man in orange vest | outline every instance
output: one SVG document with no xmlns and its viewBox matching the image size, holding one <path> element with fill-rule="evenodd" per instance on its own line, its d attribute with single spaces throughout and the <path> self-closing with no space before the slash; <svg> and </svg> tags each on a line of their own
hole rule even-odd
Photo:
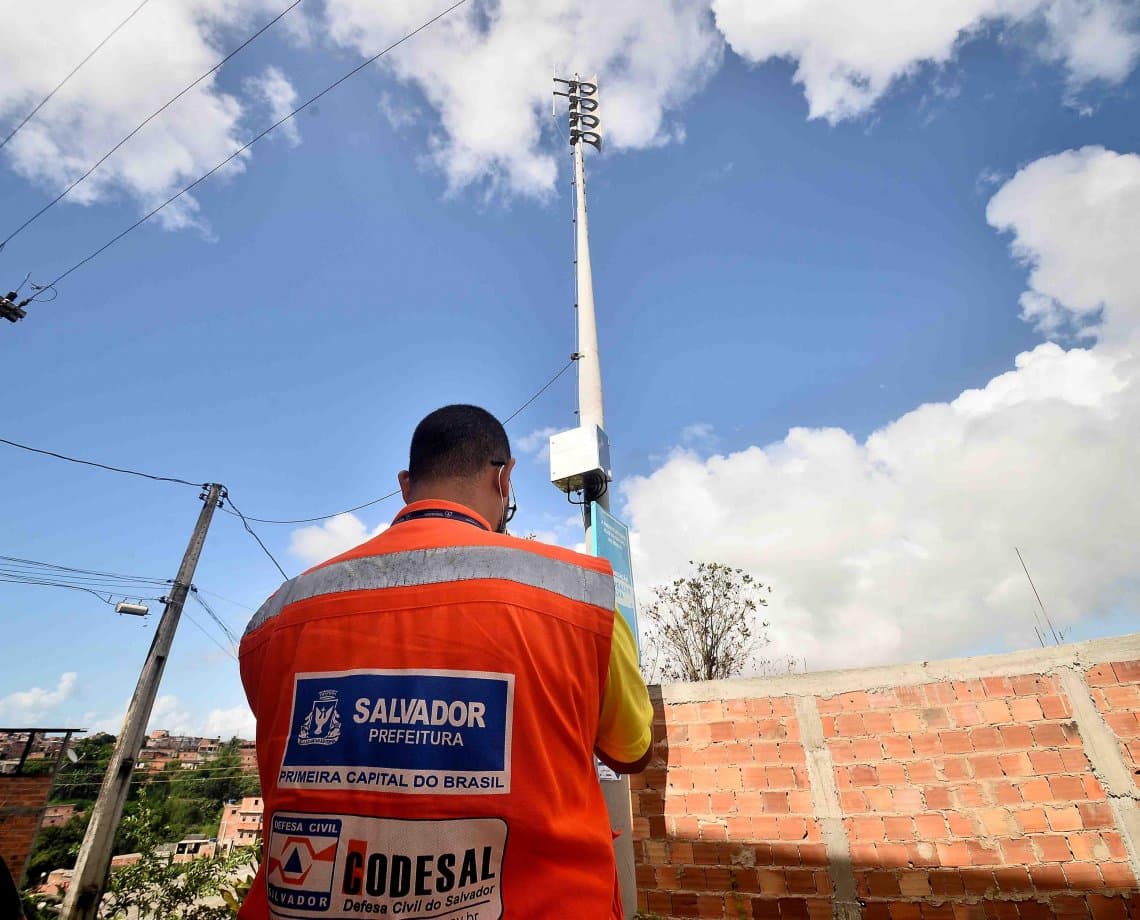
<svg viewBox="0 0 1140 920">
<path fill-rule="evenodd" d="M 482 408 L 455 404 L 430 413 L 414 431 L 408 469 L 398 475 L 406 505 L 381 535 L 285 583 L 253 616 L 240 645 L 241 678 L 257 722 L 257 752 L 265 809 L 262 864 L 240 916 L 245 920 L 379 916 L 415 920 L 603 920 L 622 917 L 611 834 L 593 756 L 622 773 L 641 771 L 650 759 L 652 712 L 630 628 L 615 610 L 614 577 L 607 561 L 506 535 L 514 462 L 503 426 Z"/>
</svg>

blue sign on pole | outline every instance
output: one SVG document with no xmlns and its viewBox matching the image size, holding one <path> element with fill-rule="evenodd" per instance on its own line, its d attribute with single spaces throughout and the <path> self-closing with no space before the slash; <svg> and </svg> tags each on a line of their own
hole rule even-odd
<svg viewBox="0 0 1140 920">
<path fill-rule="evenodd" d="M 591 502 L 591 551 L 593 555 L 607 559 L 611 564 L 614 572 L 617 607 L 629 625 L 639 648 L 639 637 L 628 527 L 596 503 Z"/>
</svg>

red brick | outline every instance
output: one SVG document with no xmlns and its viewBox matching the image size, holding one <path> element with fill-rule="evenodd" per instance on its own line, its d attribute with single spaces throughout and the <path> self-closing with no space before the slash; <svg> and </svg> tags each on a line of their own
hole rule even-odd
<svg viewBox="0 0 1140 920">
<path fill-rule="evenodd" d="M 936 846 L 940 865 L 948 867 L 964 867 L 970 865 L 970 854 L 965 842 L 938 842 Z"/>
<path fill-rule="evenodd" d="M 1006 677 L 998 677 L 986 677 L 982 679 L 983 687 L 987 698 L 1004 697 L 1012 695 L 1013 691 L 1010 679 Z"/>
<path fill-rule="evenodd" d="M 1127 863 L 1122 861 L 1102 862 L 1099 867 L 1106 886 L 1113 888 L 1128 889 L 1134 889 L 1137 884 L 1136 879 Z M 1140 910 L 1134 916 L 1140 917 Z M 1136 903 L 1136 908 L 1140 908 L 1140 903 Z"/>
<path fill-rule="evenodd" d="M 884 831 L 886 839 L 907 841 L 915 838 L 915 824 L 913 819 L 909 817 L 884 817 Z"/>
<path fill-rule="evenodd" d="M 1030 890 L 1032 884 L 1027 869 L 1019 866 L 1015 867 L 1008 866 L 996 868 L 994 872 L 994 877 L 998 890 L 1004 892 L 1021 892 Z"/>
<path fill-rule="evenodd" d="M 905 735 L 891 734 L 886 734 L 881 739 L 882 745 L 888 756 L 900 759 L 905 759 L 913 756 L 914 752 L 913 746 L 909 737 Z"/>
<path fill-rule="evenodd" d="M 1127 908 L 1123 900 L 1119 898 L 1111 898 L 1095 894 L 1087 896 L 1092 913 L 1093 920 L 1127 920 L 1128 916 Z"/>
<path fill-rule="evenodd" d="M 1034 744 L 1032 734 L 1029 727 L 1024 725 L 1007 725 L 999 728 L 1006 749 L 1031 749 Z"/>
<path fill-rule="evenodd" d="M 956 754 L 966 753 L 973 750 L 973 745 L 971 741 L 970 733 L 965 731 L 945 731 L 940 733 L 940 739 L 942 748 L 945 753 Z"/>
<path fill-rule="evenodd" d="M 1105 802 L 1077 803 L 1077 807 L 1083 828 L 1093 828 L 1110 827 L 1114 825 L 1114 820 L 1110 806 Z"/>
<path fill-rule="evenodd" d="M 995 725 L 1011 721 L 1011 715 L 1007 702 L 1003 700 L 998 700 L 988 699 L 978 704 L 980 714 L 985 721 L 991 725 Z"/>
<path fill-rule="evenodd" d="M 1062 866 L 1067 880 L 1074 889 L 1091 889 L 1101 887 L 1102 881 L 1100 871 L 1095 863 L 1085 862 L 1069 862 Z"/>
<path fill-rule="evenodd" d="M 1028 870 L 1035 888 L 1040 891 L 1057 891 L 1067 889 L 1068 883 L 1064 876 L 1062 867 L 1058 864 L 1051 864 L 1047 865 L 1038 864 L 1029 866 Z"/>
<path fill-rule="evenodd" d="M 1020 805 L 1023 801 L 1019 790 L 1011 783 L 1007 781 L 993 782 L 990 786 L 991 796 L 996 804 L 1007 806 L 1011 806 Z"/>
<path fill-rule="evenodd" d="M 994 837 L 1015 832 L 1016 824 L 1010 811 L 1005 808 L 990 808 L 981 810 L 979 817 L 987 835 Z"/>
<path fill-rule="evenodd" d="M 943 787 L 935 786 L 927 786 L 923 788 L 922 794 L 928 807 L 933 810 L 941 810 L 953 807 L 949 790 Z"/>
<path fill-rule="evenodd" d="M 1008 753 L 999 755 L 999 762 L 1005 775 L 1013 777 L 1030 775 L 1033 771 L 1032 766 L 1027 753 Z"/>
<path fill-rule="evenodd" d="M 984 756 L 976 756 L 968 758 L 973 774 L 976 778 L 983 779 L 990 779 L 1004 776 L 1004 772 L 997 757 L 990 755 Z"/>
<path fill-rule="evenodd" d="M 892 731 L 892 724 L 891 713 L 884 711 L 873 711 L 862 713 L 864 725 L 868 733 L 875 734 L 884 734 Z"/>
<path fill-rule="evenodd" d="M 1053 750 L 1033 750 L 1028 753 L 1029 759 L 1036 773 L 1040 775 L 1059 773 L 1064 770 L 1062 759 L 1059 753 Z"/>
<path fill-rule="evenodd" d="M 1050 719 L 1064 719 L 1071 718 L 1072 714 L 1067 698 L 1057 695 L 1040 696 L 1038 700 L 1045 718 Z"/>
<path fill-rule="evenodd" d="M 948 834 L 946 819 L 940 814 L 924 814 L 915 816 L 916 833 L 919 839 L 930 841 L 944 839 Z"/>
<path fill-rule="evenodd" d="M 1043 808 L 1027 808 L 1014 812 L 1014 817 L 1023 832 L 1028 833 L 1045 832 L 1048 828 L 1048 820 Z"/>
<path fill-rule="evenodd" d="M 1045 862 L 1066 862 L 1072 859 L 1072 855 L 1065 837 L 1060 835 L 1034 835 L 1032 840 L 1040 855 L 1041 860 Z"/>
<path fill-rule="evenodd" d="M 1112 665 L 1117 680 L 1122 683 L 1140 682 L 1140 660 L 1131 660 L 1129 661 L 1114 662 Z"/>
<path fill-rule="evenodd" d="M 1035 698 L 1015 698 L 1010 701 L 1010 708 L 1013 719 L 1018 722 L 1031 722 L 1041 720 L 1043 715 L 1040 705 Z"/>
<path fill-rule="evenodd" d="M 883 746 L 881 741 L 876 738 L 867 738 L 854 740 L 851 748 L 854 759 L 862 762 L 882 760 L 883 755 Z"/>
<path fill-rule="evenodd" d="M 949 713 L 953 724 L 959 727 L 969 727 L 982 724 L 983 720 L 979 706 L 973 703 L 963 703 L 949 707 Z"/>
<path fill-rule="evenodd" d="M 925 727 L 917 713 L 910 711 L 892 712 L 891 717 L 892 726 L 895 732 L 906 733 L 918 731 L 922 731 Z"/>
<path fill-rule="evenodd" d="M 1047 747 L 1059 747 L 1080 745 L 1080 735 L 1075 723 L 1043 723 L 1032 727 L 1031 732 L 1036 744 Z"/>
<path fill-rule="evenodd" d="M 1054 681 L 1041 675 L 1018 675 L 1010 679 L 1014 694 L 1022 696 L 1037 696 L 1043 693 L 1048 693 L 1054 689 Z"/>
<path fill-rule="evenodd" d="M 1107 663 L 1098 665 L 1090 669 L 1086 673 L 1086 680 L 1090 686 L 1105 686 L 1115 684 L 1119 682 L 1118 678 L 1114 671 L 1112 664 Z"/>
<path fill-rule="evenodd" d="M 1130 738 L 1136 735 L 1138 730 L 1138 724 L 1136 716 L 1129 712 L 1106 712 L 1103 717 L 1111 729 L 1121 738 Z"/>
<path fill-rule="evenodd" d="M 874 817 L 858 818 L 848 819 L 846 823 L 853 838 L 862 841 L 879 841 L 884 839 L 884 827 L 882 818 Z"/>
<path fill-rule="evenodd" d="M 1085 787 L 1080 777 L 1068 775 L 1056 775 L 1048 777 L 1048 781 L 1054 800 L 1061 802 L 1068 801 L 1075 801 L 1086 797 Z"/>
<path fill-rule="evenodd" d="M 976 832 L 976 820 L 971 814 L 960 812 L 954 812 L 947 816 L 948 824 L 952 835 L 958 837 L 972 837 Z"/>
<path fill-rule="evenodd" d="M 917 755 L 924 756 L 936 755 L 942 753 L 941 739 L 937 733 L 933 732 L 923 733 L 921 732 L 911 733 L 911 743 Z"/>
<path fill-rule="evenodd" d="M 1065 770 L 1069 772 L 1084 772 L 1090 769 L 1090 764 L 1083 750 L 1076 748 L 1067 748 L 1060 751 Z"/>
<path fill-rule="evenodd" d="M 909 787 L 896 790 L 893 796 L 894 806 L 897 811 L 907 813 L 914 813 L 923 809 L 928 805 L 932 808 L 938 807 L 927 799 L 925 803 L 922 791 L 916 788 Z"/>
<path fill-rule="evenodd" d="M 1001 838 L 997 841 L 1005 863 L 1012 866 L 1028 866 L 1036 863 L 1036 856 L 1030 840 L 1024 837 L 1012 837 L 1008 838 Z"/>
</svg>

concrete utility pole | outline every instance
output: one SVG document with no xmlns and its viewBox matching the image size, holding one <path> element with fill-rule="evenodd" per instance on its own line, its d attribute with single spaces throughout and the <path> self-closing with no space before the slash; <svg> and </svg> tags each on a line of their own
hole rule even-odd
<svg viewBox="0 0 1140 920">
<path fill-rule="evenodd" d="M 562 80 L 555 81 L 566 89 L 555 93 L 568 97 L 570 141 L 574 165 L 576 298 L 578 334 L 578 378 L 579 426 L 581 430 L 597 428 L 604 432 L 604 406 L 588 233 L 584 145 L 589 144 L 600 152 L 602 142 L 596 81 Z M 637 909 L 637 898 L 629 780 L 626 775 L 600 782 L 612 828 L 621 832 L 614 843 L 619 883 L 625 917 L 632 917 Z M 591 500 L 606 511 L 610 510 L 608 483 L 603 475 L 599 490 L 597 481 L 585 484 L 583 509 L 586 544 L 591 545 L 593 526 Z"/>
<path fill-rule="evenodd" d="M 218 484 L 208 484 L 200 497 L 204 502 L 143 667 L 110 761 L 79 853 L 72 880 L 62 908 L 62 920 L 96 920 L 111 861 L 113 840 L 122 815 L 133 770 L 144 739 L 146 729 L 172 642 L 215 508 L 219 506 L 224 487 Z"/>
</svg>

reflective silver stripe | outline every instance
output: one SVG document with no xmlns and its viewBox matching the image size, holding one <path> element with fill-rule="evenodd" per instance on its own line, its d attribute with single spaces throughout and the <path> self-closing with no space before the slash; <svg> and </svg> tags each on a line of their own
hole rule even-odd
<svg viewBox="0 0 1140 920">
<path fill-rule="evenodd" d="M 579 566 L 518 549 L 494 546 L 459 546 L 407 551 L 348 560 L 326 566 L 289 580 L 261 606 L 244 631 L 247 635 L 281 612 L 288 604 L 333 593 L 435 584 L 482 579 L 500 579 L 546 590 L 572 600 L 598 606 L 611 611 L 615 608 L 615 589 L 612 577 Z"/>
</svg>

